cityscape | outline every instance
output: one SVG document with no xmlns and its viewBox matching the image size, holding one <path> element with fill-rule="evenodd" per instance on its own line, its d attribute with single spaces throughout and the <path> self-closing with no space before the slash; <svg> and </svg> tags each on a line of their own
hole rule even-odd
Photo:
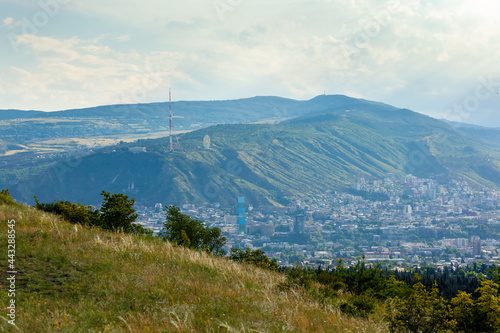
<svg viewBox="0 0 500 333">
<path fill-rule="evenodd" d="M 445 184 L 440 184 L 431 179 L 423 179 L 409 174 L 400 179 L 393 174 L 387 174 L 385 178 L 369 180 L 360 177 L 352 187 L 343 192 L 334 191 L 306 198 L 291 197 L 286 207 L 261 206 L 257 209 L 248 204 L 243 197 L 235 198 L 235 207 L 222 207 L 218 204 L 199 206 L 188 204 L 182 205 L 182 212 L 202 221 L 207 225 L 219 227 L 227 239 L 226 249 L 233 247 L 241 248 L 260 249 L 283 266 L 332 266 L 338 258 L 349 264 L 363 258 L 367 262 L 381 262 L 391 268 L 428 265 L 436 267 L 450 266 L 463 267 L 475 262 L 493 264 L 499 260 L 500 232 L 499 193 L 492 190 L 474 190 L 464 181 L 453 180 Z M 162 203 L 158 203 L 153 207 L 138 206 L 138 223 L 159 233 L 165 220 Z"/>
</svg>

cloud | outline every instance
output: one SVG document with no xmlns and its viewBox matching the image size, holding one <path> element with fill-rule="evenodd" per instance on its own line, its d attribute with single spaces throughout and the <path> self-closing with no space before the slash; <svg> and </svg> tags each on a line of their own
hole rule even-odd
<svg viewBox="0 0 500 333">
<path fill-rule="evenodd" d="M 120 36 L 113 38 L 116 40 L 120 42 L 125 42 L 130 41 L 131 37 L 130 35 L 122 35 L 124 36 Z"/>
<path fill-rule="evenodd" d="M 433 115 L 440 114 L 456 101 L 460 101 L 477 83 L 478 77 L 500 72 L 500 46 L 496 42 L 500 37 L 496 15 L 500 6 L 492 0 L 422 1 L 327 0 L 223 1 L 231 7 L 220 16 L 212 1 L 190 0 L 181 2 L 144 0 L 139 7 L 136 1 L 123 0 L 118 7 L 111 3 L 94 0 L 75 0 L 62 14 L 37 36 L 21 35 L 16 40 L 22 55 L 0 69 L 4 104 L 0 106 L 42 109 L 59 109 L 128 101 L 148 102 L 168 99 L 168 86 L 172 86 L 176 97 L 191 100 L 236 98 L 257 95 L 279 95 L 305 100 L 323 92 L 348 94 L 381 101 Z M 37 93 L 30 80 L 45 87 Z M 77 17 L 83 24 L 74 24 L 70 18 Z M 17 23 L 3 19 L 4 25 Z M 484 104 L 488 110 L 494 103 Z M 479 116 L 479 109 L 475 119 L 486 119 Z"/>
<path fill-rule="evenodd" d="M 178 71 L 178 66 L 189 68 L 189 64 L 183 64 L 189 56 L 178 52 L 154 52 L 147 54 L 140 54 L 135 51 L 120 52 L 106 45 L 96 45 L 89 41 L 76 38 L 60 39 L 31 35 L 21 35 L 18 39 L 24 53 L 34 55 L 36 59 L 37 67 L 28 69 L 12 66 L 0 70 L 0 85 L 11 100 L 23 100 L 29 109 L 53 110 L 121 103 L 139 103 L 156 99 L 167 91 L 171 81 L 194 83 L 189 75 Z"/>
<path fill-rule="evenodd" d="M 5 26 L 9 27 L 13 24 L 14 20 L 13 18 L 9 17 L 5 18 L 2 22 L 3 22 Z"/>
</svg>

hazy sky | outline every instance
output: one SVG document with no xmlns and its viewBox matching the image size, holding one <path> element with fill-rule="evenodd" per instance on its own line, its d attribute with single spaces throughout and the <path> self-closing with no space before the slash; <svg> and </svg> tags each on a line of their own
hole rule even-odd
<svg viewBox="0 0 500 333">
<path fill-rule="evenodd" d="M 72 0 L 0 0 L 0 108 L 32 109 L 49 111 L 109 104 L 167 101 L 170 86 L 175 100 L 210 100 L 231 99 L 261 95 L 274 95 L 298 99 L 309 99 L 320 94 L 340 94 L 380 101 L 442 118 L 500 127 L 500 62 L 500 2 L 496 0 L 410 0 L 406 1 L 354 0 L 144 0 L 140 1 Z"/>
</svg>

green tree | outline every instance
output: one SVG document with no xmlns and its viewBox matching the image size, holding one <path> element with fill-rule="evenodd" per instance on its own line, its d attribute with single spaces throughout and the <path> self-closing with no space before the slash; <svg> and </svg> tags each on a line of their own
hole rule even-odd
<svg viewBox="0 0 500 333">
<path fill-rule="evenodd" d="M 498 295 L 499 285 L 492 281 L 484 280 L 476 291 L 480 293 L 480 297 L 475 302 L 474 309 L 475 332 L 496 332 L 500 331 L 500 301 Z"/>
<path fill-rule="evenodd" d="M 459 291 L 457 296 L 451 300 L 451 304 L 453 309 L 453 316 L 457 323 L 457 330 L 464 332 L 470 332 L 474 331 L 474 317 L 473 313 L 474 309 L 474 302 L 471 298 L 471 295 L 463 291 Z"/>
<path fill-rule="evenodd" d="M 129 199 L 127 195 L 121 194 L 111 194 L 103 190 L 100 194 L 103 196 L 103 202 L 100 210 L 101 216 L 101 225 L 103 229 L 112 230 L 119 230 L 125 232 L 134 232 L 136 229 L 132 223 L 136 220 L 138 216 L 135 212 L 134 206 L 135 202 L 134 198 Z"/>
<path fill-rule="evenodd" d="M 430 293 L 425 288 L 421 282 L 417 282 L 413 287 L 413 289 L 409 297 L 402 299 L 398 297 L 389 299 L 386 307 L 385 320 L 388 321 L 390 332 L 432 333 L 435 332 L 450 332 L 456 327 L 457 323 L 453 318 L 453 313 L 450 307 L 443 298 L 439 296 L 439 291 L 435 282 Z M 421 280 L 417 275 L 417 281 Z"/>
<path fill-rule="evenodd" d="M 166 221 L 164 224 L 164 229 L 160 232 L 159 237 L 167 241 L 172 242 L 178 245 L 199 250 L 203 250 L 218 255 L 224 255 L 225 253 L 223 247 L 226 243 L 226 238 L 222 236 L 220 229 L 213 227 L 205 227 L 202 221 L 194 219 L 188 215 L 181 213 L 179 208 L 171 205 L 165 209 L 166 215 Z"/>
<path fill-rule="evenodd" d="M 101 210 L 96 210 L 91 206 L 85 206 L 79 203 L 72 203 L 68 201 L 60 201 L 52 203 L 40 203 L 35 195 L 36 208 L 40 210 L 62 216 L 66 221 L 76 224 L 80 224 L 99 227 L 106 230 L 110 230 L 114 231 L 118 230 L 128 233 L 133 233 L 152 236 L 152 230 L 146 229 L 139 225 L 133 223 L 137 218 L 134 207 L 135 199 L 129 199 L 127 195 L 117 194 L 112 195 L 108 192 L 102 191 L 103 199 Z"/>
</svg>

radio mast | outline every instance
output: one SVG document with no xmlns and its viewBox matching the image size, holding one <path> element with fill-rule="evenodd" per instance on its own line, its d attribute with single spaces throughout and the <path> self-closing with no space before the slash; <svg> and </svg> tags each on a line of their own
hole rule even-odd
<svg viewBox="0 0 500 333">
<path fill-rule="evenodd" d="M 169 132 L 170 148 L 170 152 L 173 152 L 174 150 L 174 142 L 173 140 L 174 138 L 173 129 L 174 131 L 173 118 L 171 100 L 171 90 L 169 87 Z M 179 150 L 183 151 L 179 143 L 177 136 L 175 136 L 176 143 L 179 149 Z"/>
<path fill-rule="evenodd" d="M 174 151 L 173 150 L 173 139 L 172 135 L 173 127 L 173 118 L 171 104 L 171 89 L 169 88 L 169 127 L 170 148 L 170 152 Z"/>
</svg>

